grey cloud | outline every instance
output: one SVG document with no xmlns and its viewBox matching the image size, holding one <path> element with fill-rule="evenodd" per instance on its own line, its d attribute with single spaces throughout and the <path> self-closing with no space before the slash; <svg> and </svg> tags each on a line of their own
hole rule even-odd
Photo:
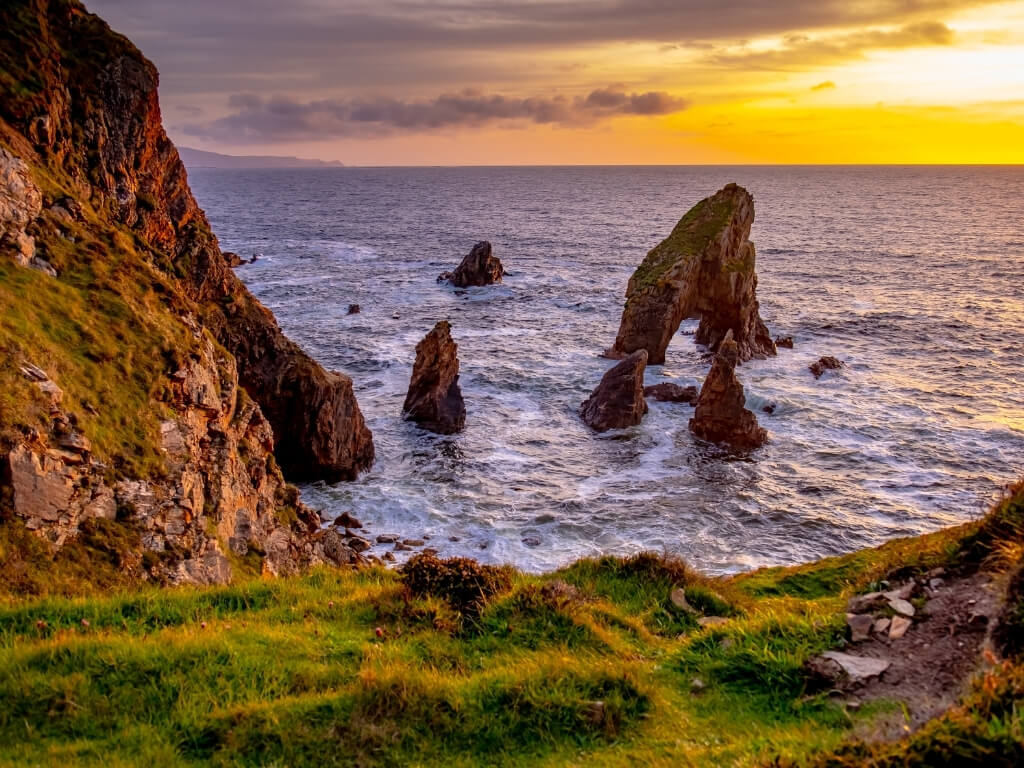
<svg viewBox="0 0 1024 768">
<path fill-rule="evenodd" d="M 236 143 L 270 143 L 288 141 L 312 141 L 354 136 L 373 136 L 407 132 L 422 132 L 497 124 L 538 124 L 583 125 L 617 116 L 629 115 L 650 116 L 670 114 L 687 108 L 687 101 L 664 92 L 629 93 L 610 87 L 593 91 L 586 96 L 570 97 L 561 95 L 515 98 L 472 91 L 442 95 L 430 100 L 403 100 L 391 98 L 323 99 L 303 102 L 285 97 L 264 98 L 254 94 L 235 94 L 229 100 L 230 114 L 210 122 L 187 125 L 181 131 L 199 138 Z"/>
<path fill-rule="evenodd" d="M 175 89 L 226 93 L 239 90 L 239 80 L 247 80 L 250 88 L 265 89 L 289 80 L 303 85 L 321 76 L 344 88 L 408 85 L 414 81 L 450 87 L 461 70 L 461 86 L 473 81 L 473 69 L 501 69 L 501 53 L 623 41 L 674 44 L 686 39 L 715 40 L 784 33 L 789 30 L 881 24 L 911 25 L 951 10 L 997 0 L 781 0 L 769 3 L 759 0 L 552 0 L 529 2 L 490 0 L 280 0 L 88 0 L 89 6 L 139 43 L 145 52 L 153 57 Z M 510 77 L 521 75 L 512 63 L 503 73 Z"/>
<path fill-rule="evenodd" d="M 782 70 L 803 68 L 862 57 L 869 50 L 949 45 L 953 42 L 953 32 L 944 24 L 932 21 L 925 21 L 907 25 L 894 30 L 866 30 L 823 37 L 812 37 L 804 35 L 789 35 L 784 38 L 782 47 L 773 50 L 725 52 L 708 57 L 708 62 L 744 69 L 761 69 Z"/>
</svg>

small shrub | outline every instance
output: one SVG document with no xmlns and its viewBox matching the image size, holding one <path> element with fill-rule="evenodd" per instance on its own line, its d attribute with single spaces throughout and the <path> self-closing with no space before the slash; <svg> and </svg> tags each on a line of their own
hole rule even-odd
<svg viewBox="0 0 1024 768">
<path fill-rule="evenodd" d="M 483 565 L 471 559 L 458 557 L 443 560 L 429 554 L 420 554 L 411 558 L 401 569 L 402 581 L 413 594 L 419 596 L 434 596 L 444 599 L 456 610 L 463 614 L 477 615 L 490 597 L 511 588 L 513 568 Z"/>
</svg>

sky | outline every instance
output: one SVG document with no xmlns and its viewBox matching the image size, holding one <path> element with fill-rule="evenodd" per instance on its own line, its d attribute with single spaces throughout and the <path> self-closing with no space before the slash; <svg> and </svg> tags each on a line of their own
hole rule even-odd
<svg viewBox="0 0 1024 768">
<path fill-rule="evenodd" d="M 163 118 L 171 138 L 179 145 L 226 153 L 313 157 L 356 165 L 935 163 L 1024 163 L 1024 0 L 521 0 L 85 0 L 87 7 L 134 41 L 160 69 Z"/>
</svg>

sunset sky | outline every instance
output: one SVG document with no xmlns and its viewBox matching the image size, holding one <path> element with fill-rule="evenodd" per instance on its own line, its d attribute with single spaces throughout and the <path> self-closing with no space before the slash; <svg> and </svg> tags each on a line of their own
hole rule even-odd
<svg viewBox="0 0 1024 768">
<path fill-rule="evenodd" d="M 86 0 L 87 6 L 137 43 L 160 69 L 163 112 L 170 136 L 180 145 L 234 154 L 272 154 L 335 159 L 355 165 L 701 163 L 1024 163 L 1024 1 L 929 0 L 525 0 Z"/>
</svg>

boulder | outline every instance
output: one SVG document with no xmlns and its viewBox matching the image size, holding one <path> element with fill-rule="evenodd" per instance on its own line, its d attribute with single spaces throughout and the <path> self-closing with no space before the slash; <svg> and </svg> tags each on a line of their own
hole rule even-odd
<svg viewBox="0 0 1024 768">
<path fill-rule="evenodd" d="M 415 422 L 422 428 L 440 434 L 452 434 L 460 431 L 464 428 L 466 413 L 465 403 L 458 383 L 459 362 L 457 356 L 457 345 L 452 339 L 448 321 L 440 321 L 416 347 L 416 358 L 408 391 L 403 408 L 406 418 Z"/>
<path fill-rule="evenodd" d="M 640 423 L 648 408 L 644 396 L 643 378 L 648 356 L 647 351 L 642 349 L 633 353 L 607 371 L 599 384 L 588 399 L 581 404 L 580 413 L 583 420 L 591 427 L 599 432 L 632 426 Z"/>
<path fill-rule="evenodd" d="M 775 344 L 777 348 L 783 348 L 792 349 L 794 348 L 794 344 L 792 336 L 786 336 L 782 337 L 775 337 Z"/>
<path fill-rule="evenodd" d="M 852 682 L 861 682 L 880 675 L 891 666 L 891 659 L 862 657 L 835 651 L 829 651 L 822 654 L 821 658 L 826 659 L 837 664 L 842 673 Z"/>
<path fill-rule="evenodd" d="M 745 396 L 743 387 L 735 375 L 735 367 L 739 359 L 739 349 L 729 330 L 721 345 L 699 395 L 694 416 L 689 423 L 689 427 L 694 434 L 707 441 L 723 444 L 742 450 L 753 449 L 763 444 L 767 438 L 767 431 L 759 426 L 755 415 L 745 407 Z"/>
<path fill-rule="evenodd" d="M 695 406 L 699 395 L 699 389 L 693 385 L 684 387 L 670 382 L 664 382 L 655 385 L 644 387 L 644 396 L 649 397 L 661 402 L 669 402 L 684 403 Z"/>
<path fill-rule="evenodd" d="M 844 362 L 832 356 L 824 356 L 810 365 L 809 369 L 813 374 L 816 379 L 820 378 L 826 370 L 837 370 L 845 366 Z"/>
<path fill-rule="evenodd" d="M 714 195 L 698 203 L 682 218 L 668 238 L 651 250 L 630 279 L 626 293 L 626 302 L 615 344 L 605 354 L 617 359 L 640 349 L 647 349 L 650 364 L 664 364 L 666 348 L 683 320 L 690 317 L 701 318 L 694 340 L 716 352 L 727 332 L 732 331 L 740 361 L 776 354 L 776 347 L 760 317 L 756 293 L 755 248 L 748 238 L 754 215 L 753 198 L 744 188 L 730 183 Z"/>
<path fill-rule="evenodd" d="M 441 273 L 438 278 L 438 282 L 448 282 L 457 287 L 483 286 L 500 283 L 505 272 L 501 261 L 493 256 L 491 243 L 487 241 L 482 241 L 477 243 L 454 271 Z"/>
</svg>

